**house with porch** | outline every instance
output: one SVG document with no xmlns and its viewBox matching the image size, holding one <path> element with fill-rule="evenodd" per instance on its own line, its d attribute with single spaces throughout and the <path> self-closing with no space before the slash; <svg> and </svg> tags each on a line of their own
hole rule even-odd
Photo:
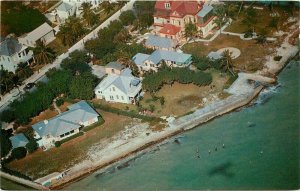
<svg viewBox="0 0 300 191">
<path fill-rule="evenodd" d="M 192 55 L 190 54 L 181 53 L 173 51 L 159 50 L 155 50 L 151 55 L 139 53 L 135 55 L 132 59 L 132 61 L 136 64 L 140 72 L 146 71 L 150 71 L 150 70 L 154 71 L 158 71 L 158 70 L 163 62 L 168 66 L 172 68 L 173 67 L 185 67 L 189 66 L 192 62 Z"/>
<path fill-rule="evenodd" d="M 45 120 L 37 123 L 32 126 L 34 130 L 34 137 L 37 141 L 38 145 L 43 149 L 46 150 L 54 146 L 56 141 L 60 141 L 75 134 L 79 133 L 80 129 L 98 122 L 98 118 L 100 115 L 85 101 L 81 101 L 77 103 L 69 106 L 68 107 L 69 110 L 58 115 L 48 120 Z"/>
<path fill-rule="evenodd" d="M 34 30 L 18 38 L 18 41 L 22 44 L 29 47 L 36 47 L 37 42 L 40 41 L 44 43 L 46 45 L 53 41 L 55 38 L 54 30 L 49 24 L 45 23 L 43 24 Z"/>
<path fill-rule="evenodd" d="M 56 22 L 60 24 L 60 23 L 64 23 L 66 19 L 70 16 L 74 16 L 76 13 L 76 6 L 77 5 L 62 1 L 50 14 L 54 16 Z"/>
<path fill-rule="evenodd" d="M 29 143 L 28 139 L 25 137 L 23 133 L 18 133 L 20 134 L 17 134 L 9 138 L 12 144 L 12 149 L 14 149 L 20 147 L 25 147 L 27 143 Z"/>
<path fill-rule="evenodd" d="M 178 44 L 177 40 L 168 38 L 155 35 L 149 35 L 149 36 L 145 43 L 145 47 L 157 50 L 167 50 L 171 51 L 175 50 Z"/>
<path fill-rule="evenodd" d="M 99 83 L 95 89 L 95 94 L 97 99 L 104 99 L 109 102 L 116 102 L 130 104 L 136 104 L 136 103 L 139 99 L 142 93 L 142 86 L 141 79 L 138 78 L 132 75 L 132 71 L 128 68 L 124 68 L 126 69 L 120 71 L 120 73 L 117 72 L 113 73 L 109 73 L 107 77 L 106 77 Z"/>
<path fill-rule="evenodd" d="M 184 38 L 185 25 L 189 23 L 195 24 L 198 31 L 198 37 L 204 38 L 209 35 L 212 29 L 216 26 L 214 22 L 215 17 L 213 13 L 213 7 L 204 3 L 200 1 L 156 1 L 155 7 L 154 20 L 154 33 L 160 36 L 175 39 L 178 41 L 182 41 Z"/>
<path fill-rule="evenodd" d="M 7 36 L 6 38 L 0 37 L 0 67 L 4 69 L 13 72 L 14 74 L 17 68 L 20 63 L 25 63 L 29 64 L 29 63 L 33 58 L 33 51 L 29 50 L 27 46 L 21 44 L 15 39 L 11 36 Z"/>
</svg>

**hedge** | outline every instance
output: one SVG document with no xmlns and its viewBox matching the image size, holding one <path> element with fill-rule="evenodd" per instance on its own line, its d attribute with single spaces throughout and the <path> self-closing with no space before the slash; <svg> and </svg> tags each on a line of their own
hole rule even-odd
<svg viewBox="0 0 300 191">
<path fill-rule="evenodd" d="M 60 141 L 56 141 L 55 144 L 56 147 L 58 147 L 62 144 L 69 141 L 70 140 L 74 139 L 75 138 L 83 135 L 85 133 L 81 131 L 80 132 L 76 134 L 64 139 Z"/>
<path fill-rule="evenodd" d="M 28 180 L 32 181 L 32 178 L 29 177 L 17 171 L 13 170 L 10 169 L 3 165 L 2 164 L 1 171 L 2 171 L 11 175 L 22 178 Z"/>
<path fill-rule="evenodd" d="M 134 118 L 138 118 L 143 120 L 144 121 L 156 121 L 158 122 L 162 119 L 155 117 L 141 115 L 137 113 L 132 111 L 128 111 L 122 110 L 116 108 L 110 107 L 105 105 L 97 104 L 90 102 L 91 105 L 95 108 L 97 108 L 108 112 L 115 113 L 119 115 L 122 115 Z"/>
</svg>

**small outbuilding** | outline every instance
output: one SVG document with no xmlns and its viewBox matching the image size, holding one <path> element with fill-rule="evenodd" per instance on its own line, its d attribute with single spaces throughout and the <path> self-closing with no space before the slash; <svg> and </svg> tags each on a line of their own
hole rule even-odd
<svg viewBox="0 0 300 191">
<path fill-rule="evenodd" d="M 25 137 L 23 133 L 19 133 L 21 134 L 17 134 L 9 138 L 12 144 L 12 148 L 14 149 L 20 147 L 25 147 L 28 142 L 29 142 L 27 138 Z"/>
</svg>

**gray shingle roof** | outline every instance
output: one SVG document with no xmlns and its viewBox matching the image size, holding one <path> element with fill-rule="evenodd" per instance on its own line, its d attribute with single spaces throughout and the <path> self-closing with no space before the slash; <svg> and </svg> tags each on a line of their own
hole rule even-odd
<svg viewBox="0 0 300 191">
<path fill-rule="evenodd" d="M 81 101 L 77 103 L 69 106 L 69 110 L 58 115 L 52 118 L 47 121 L 42 121 L 38 123 L 33 125 L 32 128 L 42 137 L 47 135 L 51 135 L 55 137 L 59 136 L 65 133 L 79 128 L 81 123 L 85 122 L 91 119 L 99 116 L 99 115 L 91 106 L 90 107 L 86 101 Z"/>
<path fill-rule="evenodd" d="M 43 24 L 31 32 L 26 35 L 26 38 L 30 39 L 30 40 L 35 42 L 36 41 L 44 36 L 53 30 L 53 29 L 49 24 L 45 23 Z"/>
<path fill-rule="evenodd" d="M 131 70 L 129 68 L 125 68 L 120 75 L 109 75 L 100 82 L 95 89 L 98 90 L 103 91 L 110 87 L 112 84 L 124 93 L 129 96 L 133 95 L 141 89 L 140 80 L 140 79 L 135 77 L 131 74 Z"/>
<path fill-rule="evenodd" d="M 149 60 L 155 64 L 157 64 L 162 60 L 172 61 L 176 62 L 183 63 L 189 59 L 192 55 L 183 53 L 179 53 L 174 51 L 158 50 L 156 50 L 151 54 L 147 60 Z"/>
<path fill-rule="evenodd" d="M 151 55 L 141 53 L 137 53 L 132 59 L 133 62 L 137 65 L 143 65 L 144 61 Z"/>
<path fill-rule="evenodd" d="M 12 144 L 12 148 L 23 147 L 25 147 L 28 142 L 29 142 L 27 138 L 25 137 L 23 133 L 19 133 L 21 134 L 17 134 L 9 138 L 11 140 Z"/>
<path fill-rule="evenodd" d="M 146 40 L 145 45 L 148 46 L 152 46 L 157 47 L 170 49 L 168 48 L 174 48 L 176 45 L 175 41 L 169 38 L 162 37 L 154 35 L 149 35 L 149 38 Z"/>
<path fill-rule="evenodd" d="M 0 55 L 9 56 L 13 55 L 13 54 L 17 53 L 22 49 L 22 45 L 16 40 L 12 38 L 6 38 L 1 42 L 0 47 Z"/>
<path fill-rule="evenodd" d="M 125 68 L 123 65 L 118 62 L 111 62 L 109 63 L 104 67 L 109 68 L 113 68 L 119 70 L 121 70 Z"/>
<path fill-rule="evenodd" d="M 203 8 L 197 13 L 198 16 L 203 18 L 204 17 L 214 8 L 210 5 L 204 4 Z"/>
</svg>

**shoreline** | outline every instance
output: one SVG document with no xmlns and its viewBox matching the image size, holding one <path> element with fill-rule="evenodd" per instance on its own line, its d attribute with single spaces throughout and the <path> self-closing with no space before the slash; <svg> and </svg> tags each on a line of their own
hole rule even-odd
<svg viewBox="0 0 300 191">
<path fill-rule="evenodd" d="M 230 112 L 235 111 L 241 108 L 246 107 L 254 100 L 265 87 L 263 84 L 277 83 L 277 76 L 285 67 L 299 52 L 298 47 L 288 44 L 287 40 L 291 34 L 290 33 L 276 50 L 275 55 L 279 55 L 283 58 L 279 61 L 273 61 L 273 55 L 270 55 L 265 64 L 265 67 L 261 70 L 251 74 L 245 73 L 239 73 L 239 78 L 226 90 L 232 95 L 223 100 L 213 102 L 203 108 L 198 109 L 191 114 L 178 118 L 168 122 L 168 127 L 159 132 L 152 132 L 149 128 L 136 137 L 128 139 L 125 143 L 116 146 L 109 149 L 110 143 L 104 148 L 99 151 L 98 159 L 88 159 L 83 161 L 84 165 L 80 163 L 76 164 L 66 171 L 72 171 L 72 173 L 66 175 L 65 177 L 48 188 L 57 190 L 62 189 L 71 184 L 85 178 L 95 172 L 101 169 L 105 171 L 105 169 L 110 167 L 123 160 L 130 160 L 130 157 L 135 158 L 136 155 L 140 153 L 145 153 L 152 149 L 157 145 L 161 144 L 162 142 L 182 133 L 191 130 L 226 114 Z M 248 81 L 250 79 L 261 83 L 259 85 L 249 84 Z M 271 74 L 272 78 L 265 77 Z M 146 135 L 148 131 L 151 135 Z"/>
<path fill-rule="evenodd" d="M 49 187 L 51 189 L 62 189 L 69 185 L 82 179 L 101 169 L 105 169 L 116 163 L 139 153 L 148 149 L 166 140 L 177 135 L 195 128 L 225 114 L 249 105 L 259 94 L 264 88 L 263 84 L 249 89 L 249 86 L 245 88 L 246 90 L 236 89 L 242 92 L 234 94 L 224 100 L 208 105 L 204 109 L 209 106 L 211 110 L 201 115 L 201 109 L 197 110 L 191 114 L 179 118 L 170 122 L 168 128 L 158 133 L 158 136 L 154 136 L 150 139 L 151 135 L 145 138 L 142 143 L 138 143 L 129 148 L 125 148 L 125 152 L 120 151 L 116 156 L 106 157 L 107 159 L 103 159 L 90 166 L 89 168 L 85 168 L 80 170 L 72 176 L 66 177 L 59 182 Z M 277 82 L 277 76 L 285 67 L 297 54 L 299 51 L 297 46 L 286 44 L 286 40 L 290 36 L 288 36 L 277 50 L 276 53 L 282 55 L 282 59 L 279 61 L 274 61 L 273 57 L 266 62 L 267 71 L 259 71 L 253 74 L 246 74 L 246 78 L 242 80 L 246 80 L 255 78 L 258 82 L 268 82 L 272 81 L 273 83 Z M 265 77 L 264 72 L 267 72 L 272 74 L 274 78 Z M 216 105 L 215 110 L 212 110 L 212 105 Z M 239 77 L 232 85 L 229 89 L 238 81 Z M 218 106 L 225 102 L 222 108 Z M 268 64 L 271 64 L 274 68 L 270 68 Z M 126 147 L 126 143 L 125 145 L 119 147 Z M 226 106 L 226 101 L 228 102 Z"/>
</svg>

